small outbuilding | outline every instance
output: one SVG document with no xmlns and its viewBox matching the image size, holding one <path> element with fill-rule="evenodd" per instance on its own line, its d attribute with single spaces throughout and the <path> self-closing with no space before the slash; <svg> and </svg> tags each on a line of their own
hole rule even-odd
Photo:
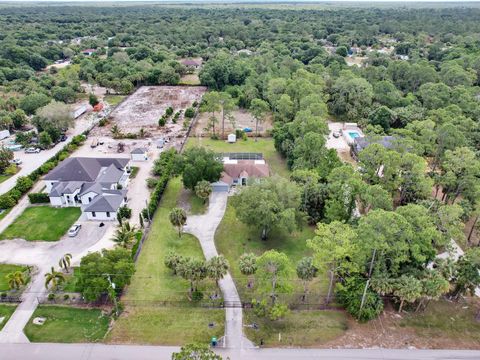
<svg viewBox="0 0 480 360">
<path fill-rule="evenodd" d="M 234 134 L 229 134 L 228 137 L 228 143 L 235 143 L 236 141 L 236 135 Z"/>
<path fill-rule="evenodd" d="M 132 151 L 131 152 L 131 160 L 134 161 L 147 161 L 148 159 L 147 149 L 143 148 L 136 148 Z"/>
</svg>

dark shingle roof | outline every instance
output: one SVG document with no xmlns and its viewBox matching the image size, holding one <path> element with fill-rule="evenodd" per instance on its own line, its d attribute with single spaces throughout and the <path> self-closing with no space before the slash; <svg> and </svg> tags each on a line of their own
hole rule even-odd
<svg viewBox="0 0 480 360">
<path fill-rule="evenodd" d="M 135 148 L 132 152 L 131 150 L 131 154 L 143 154 L 147 152 L 147 149 L 143 148 Z"/>
<path fill-rule="evenodd" d="M 120 206 L 123 201 L 123 195 L 106 195 L 104 196 L 99 196 L 95 197 L 92 201 L 84 210 L 86 212 L 116 212 Z"/>
<path fill-rule="evenodd" d="M 72 157 L 61 162 L 58 166 L 45 176 L 45 180 L 70 181 L 75 181 L 92 182 L 96 180 L 101 169 L 113 165 L 118 169 L 124 168 L 130 160 L 126 158 L 96 158 Z"/>
</svg>

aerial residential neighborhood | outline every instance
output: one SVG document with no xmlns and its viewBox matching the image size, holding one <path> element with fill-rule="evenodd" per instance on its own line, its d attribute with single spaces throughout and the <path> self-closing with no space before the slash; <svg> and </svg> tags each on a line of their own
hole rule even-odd
<svg viewBox="0 0 480 360">
<path fill-rule="evenodd" d="M 478 3 L 388 2 L 269 2 L 165 3 L 128 1 L 52 3 L 19 1 L 0 4 L 0 359 L 79 359 L 480 359 L 480 8 Z"/>
</svg>

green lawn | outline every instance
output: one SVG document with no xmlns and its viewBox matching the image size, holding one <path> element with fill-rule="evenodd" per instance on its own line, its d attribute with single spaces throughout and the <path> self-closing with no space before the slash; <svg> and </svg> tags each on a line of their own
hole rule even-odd
<svg viewBox="0 0 480 360">
<path fill-rule="evenodd" d="M 8 239 L 21 238 L 30 241 L 56 241 L 60 239 L 80 216 L 81 212 L 80 208 L 76 207 L 60 208 L 55 208 L 48 206 L 37 206 L 27 208 L 4 232 L 0 234 L 0 239 Z"/>
<path fill-rule="evenodd" d="M 340 336 L 347 330 L 347 321 L 344 313 L 339 311 L 322 311 L 318 310 L 308 311 L 291 311 L 284 319 L 276 321 L 271 321 L 265 318 L 259 318 L 250 310 L 244 312 L 244 325 L 250 325 L 255 322 L 258 326 L 258 330 L 250 327 L 245 328 L 246 336 L 258 346 L 262 339 L 265 347 L 280 347 L 295 346 L 310 347 L 319 346 Z"/>
<path fill-rule="evenodd" d="M 9 290 L 8 283 L 7 278 L 6 280 L 6 275 L 12 272 L 18 271 L 22 271 L 22 272 L 26 270 L 26 267 L 24 266 L 8 264 L 0 264 L 0 292 L 3 292 Z M 27 280 L 29 279 L 24 279 Z"/>
<path fill-rule="evenodd" d="M 125 97 L 124 95 L 105 95 L 104 100 L 106 102 L 112 106 L 115 106 L 119 104 Z"/>
<path fill-rule="evenodd" d="M 432 301 L 424 312 L 412 313 L 407 315 L 399 322 L 399 326 L 408 326 L 414 328 L 417 336 L 425 338 L 447 338 L 462 342 L 468 342 L 480 344 L 480 322 L 475 319 L 478 313 L 478 306 L 473 303 L 468 304 L 443 301 Z"/>
<path fill-rule="evenodd" d="M 0 330 L 2 330 L 2 329 L 7 322 L 10 317 L 13 313 L 15 311 L 16 305 L 4 304 L 0 304 L 0 318 L 3 317 L 5 317 L 3 321 L 3 322 L 0 323 Z"/>
<path fill-rule="evenodd" d="M 10 178 L 12 175 L 0 175 L 0 183 L 1 183 Z"/>
<path fill-rule="evenodd" d="M 251 152 L 262 153 L 271 170 L 272 174 L 277 174 L 284 177 L 289 177 L 289 172 L 286 166 L 286 162 L 275 149 L 273 139 L 269 138 L 259 138 L 257 142 L 250 138 L 246 141 L 240 140 L 235 143 L 231 144 L 225 141 L 219 140 L 214 140 L 207 138 L 189 138 L 186 147 L 203 146 L 217 152 Z"/>
<path fill-rule="evenodd" d="M 199 215 L 203 214 L 207 211 L 208 207 L 208 201 L 205 202 L 205 201 L 197 196 L 196 196 L 193 192 L 189 194 L 190 212 L 189 210 L 190 214 L 195 215 Z"/>
<path fill-rule="evenodd" d="M 136 166 L 132 166 L 131 168 L 131 172 L 129 177 L 130 179 L 134 179 L 137 175 L 140 169 L 140 168 Z"/>
<path fill-rule="evenodd" d="M 77 292 L 77 283 L 79 279 L 78 274 L 79 276 L 79 268 L 77 267 L 72 268 L 74 269 L 70 269 L 68 274 L 66 274 L 65 278 L 66 278 L 65 282 L 61 285 L 62 290 L 65 292 Z"/>
<path fill-rule="evenodd" d="M 171 209 L 176 207 L 177 201 L 182 189 L 182 185 L 179 177 L 170 181 L 164 194 L 160 205 L 154 217 L 152 227 L 137 262 L 136 272 L 122 300 L 127 309 L 117 321 L 109 337 L 110 341 L 117 343 L 130 343 L 128 342 L 159 344 L 181 344 L 194 341 L 207 341 L 211 335 L 208 331 L 208 323 L 212 321 L 218 324 L 212 331 L 217 335 L 223 334 L 223 326 L 224 311 L 220 309 L 212 310 L 198 308 L 188 300 L 188 282 L 174 275 L 164 266 L 164 258 L 170 249 L 183 255 L 204 258 L 198 239 L 185 233 L 180 239 L 176 230 L 170 223 L 168 216 Z M 200 287 L 204 292 L 206 297 L 215 292 L 215 284 L 211 281 L 205 281 Z M 172 302 L 168 307 L 163 306 L 165 301 Z"/>
<path fill-rule="evenodd" d="M 52 306 L 44 305 L 37 308 L 31 318 L 24 330 L 27 337 L 33 342 L 53 342 L 70 343 L 97 342 L 103 340 L 109 326 L 110 318 L 102 315 L 101 309 L 86 309 L 58 306 Z M 32 321 L 36 317 L 45 317 L 47 321 L 42 325 L 34 325 Z"/>
<path fill-rule="evenodd" d="M 0 220 L 1 220 L 11 211 L 11 207 L 10 209 L 6 209 L 2 212 L 0 214 Z"/>
</svg>

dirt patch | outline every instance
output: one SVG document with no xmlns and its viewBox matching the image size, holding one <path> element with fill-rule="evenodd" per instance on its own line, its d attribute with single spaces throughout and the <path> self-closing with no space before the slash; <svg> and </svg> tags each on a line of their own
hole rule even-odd
<svg viewBox="0 0 480 360">
<path fill-rule="evenodd" d="M 233 120 L 232 122 L 225 118 L 225 136 L 235 131 L 235 129 L 240 129 L 249 128 L 253 131 L 248 135 L 255 133 L 255 120 L 247 110 L 243 109 L 239 109 L 233 112 Z M 211 113 L 200 113 L 197 118 L 194 128 L 192 130 L 192 135 L 197 136 L 208 136 L 212 131 L 207 129 Z M 272 116 L 268 116 L 264 122 L 258 124 L 258 131 L 260 135 L 265 135 L 273 128 L 272 121 L 273 121 Z M 222 128 L 222 113 L 215 114 L 218 122 L 215 126 L 215 130 L 216 134 L 221 134 Z"/>
<path fill-rule="evenodd" d="M 198 75 L 196 74 L 188 74 L 183 76 L 182 76 L 180 80 L 180 84 L 185 85 L 200 85 L 200 80 Z"/>
<path fill-rule="evenodd" d="M 184 121 L 183 114 L 186 108 L 190 107 L 194 101 L 200 101 L 207 87 L 187 86 L 144 86 L 139 89 L 120 104 L 109 116 L 109 122 L 106 126 L 100 127 L 96 127 L 92 134 L 95 136 L 110 136 L 113 124 L 117 126 L 121 132 L 137 134 L 143 128 L 146 133 L 151 137 L 155 137 L 168 135 L 174 137 L 181 136 L 182 131 L 184 131 L 183 123 Z M 170 119 L 164 127 L 158 127 L 158 119 L 164 114 L 166 109 L 171 106 L 175 112 L 182 110 L 182 114 L 175 125 Z"/>
</svg>

